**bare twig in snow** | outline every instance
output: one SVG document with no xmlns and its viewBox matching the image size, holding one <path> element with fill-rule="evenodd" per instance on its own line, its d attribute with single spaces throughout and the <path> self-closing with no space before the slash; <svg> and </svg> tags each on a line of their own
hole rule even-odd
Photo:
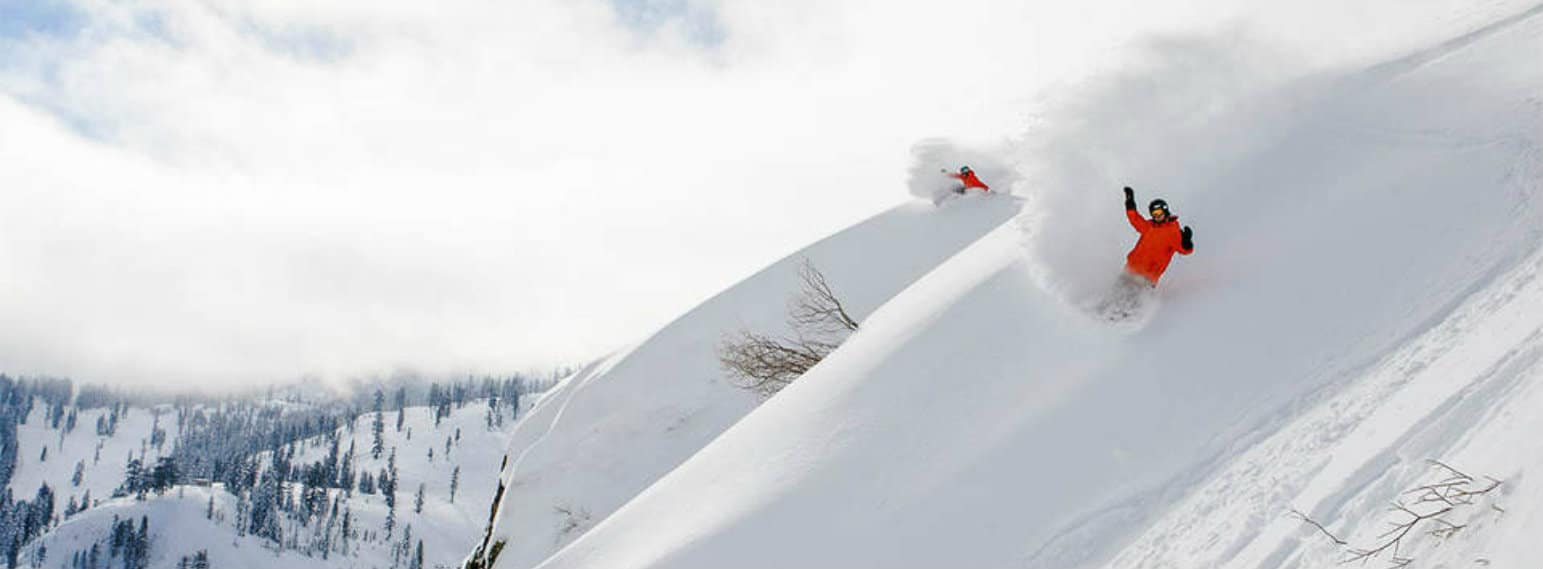
<svg viewBox="0 0 1543 569">
<path fill-rule="evenodd" d="M 1478 479 L 1441 461 L 1427 460 L 1429 464 L 1445 473 L 1447 477 L 1437 482 L 1417 486 L 1399 495 L 1412 496 L 1407 504 L 1403 499 L 1392 504 L 1392 510 L 1402 519 L 1387 522 L 1391 528 L 1377 536 L 1375 545 L 1367 547 L 1353 547 L 1327 530 L 1322 524 L 1293 509 L 1291 514 L 1316 528 L 1347 553 L 1342 563 L 1359 562 L 1363 564 L 1372 559 L 1383 558 L 1392 568 L 1409 566 L 1415 559 L 1403 554 L 1407 539 L 1417 528 L 1427 525 L 1438 526 L 1425 533 L 1440 539 L 1450 538 L 1469 526 L 1444 519 L 1461 507 L 1473 505 L 1475 499 L 1494 491 L 1503 483 L 1499 480 L 1485 475 L 1486 484 L 1476 487 Z M 1503 508 L 1492 504 L 1491 508 L 1503 513 Z"/>
<path fill-rule="evenodd" d="M 1293 508 L 1290 513 L 1306 523 L 1310 524 L 1331 540 L 1336 544 L 1341 546 L 1348 545 L 1345 541 L 1339 538 L 1328 530 L 1320 523 L 1312 519 L 1305 514 Z"/>
</svg>

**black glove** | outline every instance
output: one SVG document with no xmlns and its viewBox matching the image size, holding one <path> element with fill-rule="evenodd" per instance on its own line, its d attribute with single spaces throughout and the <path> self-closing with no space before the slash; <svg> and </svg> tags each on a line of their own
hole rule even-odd
<svg viewBox="0 0 1543 569">
<path fill-rule="evenodd" d="M 1188 226 L 1184 226 L 1181 232 L 1182 238 L 1181 243 L 1181 247 L 1186 250 L 1193 250 L 1192 234 L 1193 235 L 1192 229 Z"/>
<path fill-rule="evenodd" d="M 1127 186 L 1123 189 L 1125 197 L 1124 205 L 1127 210 L 1135 210 L 1136 206 L 1133 189 Z"/>
</svg>

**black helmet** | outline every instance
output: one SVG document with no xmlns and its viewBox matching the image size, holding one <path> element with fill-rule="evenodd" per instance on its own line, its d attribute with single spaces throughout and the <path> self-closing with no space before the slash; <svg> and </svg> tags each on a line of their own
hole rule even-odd
<svg viewBox="0 0 1543 569">
<path fill-rule="evenodd" d="M 1149 211 L 1161 209 L 1165 212 L 1169 212 L 1168 204 L 1165 200 L 1161 199 L 1155 199 L 1150 202 Z"/>
<path fill-rule="evenodd" d="M 963 166 L 961 166 L 960 170 L 959 170 L 961 174 L 967 174 L 971 172 L 971 168 L 967 165 Z"/>
</svg>

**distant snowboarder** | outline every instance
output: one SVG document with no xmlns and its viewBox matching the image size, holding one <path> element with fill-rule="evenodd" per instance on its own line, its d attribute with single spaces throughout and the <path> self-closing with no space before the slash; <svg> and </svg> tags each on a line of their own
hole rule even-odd
<svg viewBox="0 0 1543 569">
<path fill-rule="evenodd" d="M 982 182 L 972 169 L 967 165 L 960 167 L 958 174 L 950 173 L 945 170 L 943 172 L 949 176 L 959 181 L 962 185 L 954 189 L 954 193 L 963 194 L 972 188 L 978 188 L 985 192 L 989 193 L 989 186 Z"/>
<path fill-rule="evenodd" d="M 1127 256 L 1126 273 L 1144 278 L 1150 287 L 1155 287 L 1168 266 L 1174 253 L 1188 255 L 1193 252 L 1192 229 L 1187 226 L 1180 226 L 1177 217 L 1172 215 L 1165 200 L 1155 198 L 1149 205 L 1150 220 L 1143 218 L 1136 209 L 1133 188 L 1124 187 L 1127 220 L 1140 235 L 1136 244 Z"/>
</svg>

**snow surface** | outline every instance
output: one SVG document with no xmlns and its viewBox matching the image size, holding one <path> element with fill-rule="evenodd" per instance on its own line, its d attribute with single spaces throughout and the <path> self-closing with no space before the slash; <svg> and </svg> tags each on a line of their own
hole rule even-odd
<svg viewBox="0 0 1543 569">
<path fill-rule="evenodd" d="M 785 333 L 785 302 L 798 288 L 797 272 L 806 258 L 819 268 L 856 318 L 860 320 L 966 245 L 1011 218 L 1019 210 L 1018 200 L 1006 195 L 976 196 L 955 201 L 940 209 L 926 203 L 906 203 L 819 242 L 763 270 L 676 320 L 637 346 L 587 368 L 550 392 L 536 409 L 517 424 L 509 450 L 510 466 L 503 475 L 506 491 L 490 541 L 505 544 L 497 560 L 499 568 L 529 567 L 545 559 L 685 460 L 760 403 L 760 398 L 727 382 L 714 351 L 723 337 L 745 327 L 763 333 Z"/>
<path fill-rule="evenodd" d="M 1422 459 L 1435 458 L 1505 480 L 1502 491 L 1445 548 L 1425 534 L 1402 551 L 1431 566 L 1526 567 L 1535 560 L 1543 494 L 1525 473 L 1543 461 L 1537 437 L 1543 293 L 1537 283 L 1543 195 L 1543 6 L 1510 13 L 1497 3 L 1485 24 L 1373 67 L 1263 78 L 1238 42 L 1180 41 L 1153 52 L 1150 66 L 1087 85 L 1061 117 L 1021 143 L 1033 158 L 1018 219 L 911 266 L 936 268 L 875 295 L 849 275 L 870 274 L 917 253 L 912 237 L 873 222 L 835 238 L 858 255 L 829 263 L 839 292 L 863 297 L 864 328 L 806 376 L 755 410 L 712 378 L 708 353 L 735 310 L 760 310 L 762 325 L 778 312 L 764 273 L 688 315 L 634 351 L 581 374 L 521 428 L 552 432 L 518 434 L 497 536 L 519 550 L 496 566 L 521 569 L 561 543 L 540 511 L 557 496 L 593 496 L 589 531 L 539 565 L 544 568 L 1027 567 L 1319 567 L 1344 555 L 1289 511 L 1299 508 L 1356 544 L 1371 542 L 1387 525 L 1386 502 L 1433 475 Z M 1120 185 L 1149 200 L 1158 189 L 1196 234 L 1197 254 L 1177 260 L 1164 281 L 1156 316 L 1135 330 L 1099 324 L 1082 306 L 1106 290 L 1132 237 L 1120 211 Z M 963 209 L 911 207 L 875 219 L 905 215 L 908 224 L 957 223 Z M 712 424 L 675 437 L 667 432 L 702 415 Z"/>
</svg>

